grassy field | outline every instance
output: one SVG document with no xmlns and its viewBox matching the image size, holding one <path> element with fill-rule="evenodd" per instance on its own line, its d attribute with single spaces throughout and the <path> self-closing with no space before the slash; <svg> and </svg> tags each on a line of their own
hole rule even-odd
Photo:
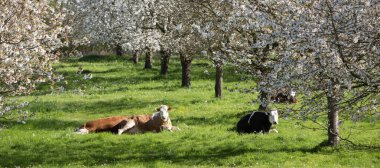
<svg viewBox="0 0 380 168">
<path fill-rule="evenodd" d="M 142 70 L 143 63 L 135 65 L 125 58 L 89 56 L 78 59 L 70 59 L 56 65 L 57 71 L 65 76 L 65 81 L 55 84 L 53 92 L 48 85 L 39 86 L 39 91 L 30 96 L 19 98 L 23 100 L 35 101 L 28 106 L 28 111 L 36 113 L 26 124 L 17 124 L 10 121 L 5 121 L 9 128 L 0 131 L 0 167 L 164 167 L 380 167 L 380 149 L 354 147 L 344 141 L 340 147 L 327 147 L 322 144 L 328 138 L 324 130 L 311 130 L 298 125 L 299 120 L 281 118 L 278 127 L 279 133 L 263 135 L 261 134 L 239 135 L 233 130 L 238 120 L 250 110 L 257 110 L 256 94 L 249 91 L 243 93 L 239 91 L 255 86 L 254 82 L 240 82 L 244 75 L 236 74 L 232 68 L 226 68 L 224 83 L 224 99 L 214 99 L 214 70 L 209 62 L 202 60 L 195 60 L 192 69 L 192 89 L 180 88 L 181 70 L 179 60 L 171 59 L 169 76 L 159 77 L 159 61 L 155 60 L 155 68 L 151 70 Z M 72 132 L 85 121 L 115 115 L 149 114 L 162 103 L 172 106 L 171 117 L 173 124 L 181 128 L 180 132 L 149 133 L 136 135 L 116 135 L 108 133 L 77 135 Z M 360 122 L 354 123 L 346 122 L 342 130 L 343 136 L 349 135 L 349 128 L 353 128 L 350 140 L 368 145 L 380 146 L 380 125 L 369 122 Z M 79 67 L 92 71 L 93 79 L 83 81 L 83 76 L 75 74 Z M 315 127 L 311 123 L 305 122 L 304 125 Z M 63 86 L 65 90 L 58 90 L 59 86 Z"/>
</svg>

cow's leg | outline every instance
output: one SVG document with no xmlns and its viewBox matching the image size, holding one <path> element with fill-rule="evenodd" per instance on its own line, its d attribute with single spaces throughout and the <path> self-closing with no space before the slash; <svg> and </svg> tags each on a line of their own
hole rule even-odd
<svg viewBox="0 0 380 168">
<path fill-rule="evenodd" d="M 172 126 L 163 125 L 161 126 L 160 127 L 160 131 L 167 131 L 165 130 L 172 132 Z"/>
<path fill-rule="evenodd" d="M 88 134 L 89 132 L 89 130 L 85 128 L 81 128 L 77 129 L 75 133 L 78 134 Z"/>
<path fill-rule="evenodd" d="M 274 132 L 274 133 L 278 133 L 278 130 L 276 129 L 271 129 L 270 128 L 269 133 Z"/>
<path fill-rule="evenodd" d="M 171 129 L 171 131 L 180 131 L 180 128 L 175 126 L 172 126 Z"/>
<path fill-rule="evenodd" d="M 132 128 L 136 125 L 134 121 L 135 120 L 126 120 L 122 121 L 122 122 L 118 130 L 118 135 L 120 135 L 124 132 Z"/>
<path fill-rule="evenodd" d="M 260 132 L 262 132 L 264 134 L 269 133 L 270 129 L 270 127 L 268 127 L 262 126 L 262 128 Z"/>
</svg>

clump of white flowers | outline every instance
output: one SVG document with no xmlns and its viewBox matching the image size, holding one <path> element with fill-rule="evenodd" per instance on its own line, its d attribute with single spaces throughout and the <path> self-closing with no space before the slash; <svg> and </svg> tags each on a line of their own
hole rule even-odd
<svg viewBox="0 0 380 168">
<path fill-rule="evenodd" d="M 26 94 L 30 93 L 36 86 L 39 82 L 44 81 L 46 77 L 51 80 L 63 80 L 63 75 L 53 79 L 52 68 L 53 61 L 57 59 L 58 49 L 66 44 L 63 37 L 70 28 L 64 24 L 65 14 L 65 8 L 60 8 L 58 4 L 54 4 L 47 0 L 33 1 L 35 0 L 2 0 L 0 3 L 0 76 L 0 117 L 4 117 L 6 113 L 10 112 L 9 107 L 4 107 L 4 103 L 8 96 Z"/>
</svg>

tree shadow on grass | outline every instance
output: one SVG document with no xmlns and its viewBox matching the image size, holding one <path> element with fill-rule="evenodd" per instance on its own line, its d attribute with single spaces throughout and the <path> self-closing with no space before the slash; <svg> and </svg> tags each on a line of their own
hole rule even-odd
<svg viewBox="0 0 380 168">
<path fill-rule="evenodd" d="M 160 62 L 157 57 L 154 62 L 154 67 L 151 69 L 147 69 L 141 70 L 141 73 L 145 75 L 148 74 L 152 74 L 156 75 L 154 79 L 167 79 L 171 80 L 175 79 L 180 80 L 181 78 L 181 69 L 180 62 L 178 58 L 172 58 L 172 61 L 169 67 L 169 73 L 167 77 L 159 75 L 159 70 Z M 96 63 L 103 62 L 122 61 L 131 63 L 128 57 L 111 55 L 110 56 L 102 55 L 87 55 L 77 59 L 66 60 L 65 62 L 72 63 L 81 62 L 85 62 Z M 211 62 L 205 62 L 199 61 L 201 62 L 194 62 L 193 65 L 192 72 L 193 80 L 212 80 L 213 75 L 211 74 L 205 73 L 205 70 L 209 70 L 214 71 L 214 69 Z M 235 73 L 235 68 L 231 66 L 227 66 L 223 69 L 225 69 L 225 73 L 224 80 L 229 82 L 240 81 L 242 76 L 247 76 L 247 74 Z M 124 69 L 114 69 L 114 70 L 102 72 L 97 73 L 105 73 L 121 71 Z M 210 72 L 213 73 L 215 72 Z"/>
<path fill-rule="evenodd" d="M 66 91 L 73 91 L 79 88 L 83 90 L 87 90 L 89 88 L 100 88 L 95 90 L 94 89 L 94 93 L 109 93 L 116 90 L 113 88 L 109 90 L 110 86 L 117 86 L 118 84 L 125 85 L 136 85 L 141 84 L 148 81 L 156 81 L 170 83 L 170 85 L 165 85 L 165 87 L 145 86 L 139 89 L 144 90 L 154 90 L 175 91 L 180 88 L 181 70 L 181 66 L 179 65 L 179 61 L 174 61 L 171 65 L 169 69 L 170 73 L 166 76 L 159 75 L 159 71 L 157 68 L 149 70 L 138 70 L 135 68 L 133 68 L 133 74 L 127 74 L 123 73 L 131 70 L 128 68 L 122 67 L 118 67 L 109 69 L 102 71 L 93 71 L 92 73 L 94 77 L 89 80 L 83 80 L 83 75 L 76 74 L 76 71 L 62 71 L 61 74 L 64 74 L 65 80 L 68 81 L 68 84 L 56 83 L 57 87 L 62 85 Z M 76 62 L 103 62 L 120 60 L 124 61 L 125 57 L 92 55 L 88 55 L 83 57 L 79 59 L 76 59 L 65 61 L 72 64 Z M 208 67 L 210 63 L 201 63 L 194 63 L 194 69 L 192 73 L 193 81 L 202 80 L 212 80 L 211 76 L 204 73 L 204 68 L 201 67 Z M 38 88 L 42 90 L 40 91 L 36 92 L 32 95 L 43 95 L 48 94 L 52 92 L 48 84 L 40 84 L 42 85 Z M 227 75 L 225 78 L 226 81 L 240 81 L 240 75 Z M 114 76 L 103 76 L 109 73 L 120 73 L 120 75 L 116 77 Z M 226 72 L 232 72 L 234 68 L 228 67 L 230 68 L 226 68 Z M 192 88 L 196 88 L 198 86 L 194 85 Z M 172 83 L 176 84 L 174 87 Z M 120 91 L 117 88 L 116 91 Z M 231 78 L 231 80 L 227 79 Z"/>
<path fill-rule="evenodd" d="M 80 112 L 86 114 L 113 114 L 117 112 L 125 111 L 133 109 L 142 109 L 153 105 L 158 106 L 162 104 L 178 104 L 179 102 L 174 100 L 170 100 L 164 99 L 153 101 L 145 101 L 139 100 L 129 97 L 121 98 L 107 101 L 97 100 L 99 101 L 85 102 L 76 100 L 76 101 L 63 102 L 49 101 L 38 102 L 31 104 L 28 108 L 32 111 L 39 113 L 61 112 L 70 113 L 75 113 Z M 156 107 L 151 107 L 151 111 L 145 111 L 141 114 L 148 114 L 152 113 Z M 120 115 L 126 115 L 131 113 L 124 114 L 120 113 Z"/>
<path fill-rule="evenodd" d="M 81 121 L 67 121 L 55 119 L 35 119 L 27 121 L 26 126 L 31 129 L 40 130 L 50 130 L 54 131 L 61 130 L 65 130 L 69 128 L 74 128 L 73 131 L 74 133 L 75 128 L 77 128 L 84 123 L 80 122 Z"/>
<path fill-rule="evenodd" d="M 234 126 L 236 126 L 238 120 L 245 115 L 248 114 L 252 113 L 252 111 L 244 111 L 242 112 L 232 113 L 220 115 L 218 115 L 211 117 L 206 117 L 208 116 L 203 117 L 199 117 L 189 116 L 190 117 L 184 116 L 177 116 L 176 118 L 176 122 L 179 123 L 189 125 L 205 125 L 203 126 L 210 125 L 219 125 L 217 124 L 230 125 L 234 127 L 231 128 L 227 130 L 235 131 L 235 127 Z"/>
<path fill-rule="evenodd" d="M 74 91 L 79 88 L 90 93 L 95 94 L 103 93 L 108 93 L 120 91 L 119 87 L 115 89 L 115 86 L 133 86 L 142 84 L 150 81 L 154 81 L 163 82 L 165 85 L 154 85 L 148 86 L 146 85 L 142 87 L 138 88 L 138 90 L 150 90 L 175 91 L 180 88 L 180 81 L 172 80 L 169 79 L 165 80 L 160 80 L 163 78 L 159 76 L 151 76 L 143 75 L 131 77 L 107 77 L 95 76 L 89 80 L 82 80 L 82 76 L 78 76 L 66 77 L 70 82 L 67 84 L 62 84 L 66 91 Z M 41 95 L 45 95 L 51 93 L 50 84 L 41 84 L 39 87 L 40 91 L 39 91 L 32 94 L 36 96 Z M 90 90 L 94 88 L 99 88 L 95 90 Z M 61 84 L 59 82 L 56 87 L 57 87 Z M 174 86 L 172 83 L 178 84 Z"/>
<path fill-rule="evenodd" d="M 200 125 L 204 126 L 215 125 L 221 125 L 219 124 L 228 125 L 234 124 L 233 121 L 237 119 L 231 118 L 224 118 L 219 116 L 211 117 L 192 117 L 194 116 L 189 117 L 177 116 L 176 118 L 176 122 L 179 123 L 189 125 Z"/>
<path fill-rule="evenodd" d="M 70 138 L 62 138 L 60 143 L 48 141 L 36 142 L 32 145 L 14 143 L 7 152 L 4 151 L 0 152 L 0 166 L 5 167 L 10 167 L 19 166 L 23 167 L 30 166 L 35 166 L 43 164 L 51 164 L 61 166 L 72 164 L 80 164 L 86 166 L 113 165 L 123 163 L 127 166 L 129 162 L 140 163 L 149 166 L 154 166 L 158 161 L 179 164 L 187 166 L 202 165 L 206 165 L 212 163 L 216 165 L 223 165 L 223 160 L 234 157 L 250 153 L 257 157 L 265 153 L 271 154 L 278 153 L 292 153 L 296 152 L 311 153 L 316 151 L 312 148 L 303 147 L 299 148 L 289 148 L 287 147 L 272 149 L 249 148 L 236 144 L 207 147 L 188 148 L 178 150 L 176 146 L 181 145 L 181 141 L 162 142 L 153 138 L 154 136 L 148 137 L 143 141 L 139 138 L 132 137 L 135 135 L 125 135 L 118 141 L 112 140 L 108 141 L 107 137 L 116 135 L 106 134 L 101 135 L 92 135 L 84 137 L 73 136 Z"/>
<path fill-rule="evenodd" d="M 128 57 L 124 56 L 108 55 L 87 55 L 82 57 L 77 60 L 79 62 L 103 62 L 120 61 L 130 61 Z M 74 62 L 76 62 L 76 60 L 70 60 Z"/>
<path fill-rule="evenodd" d="M 113 68 L 101 71 L 91 71 L 92 74 L 105 74 L 109 73 L 122 72 L 126 70 L 127 69 L 119 67 L 117 68 Z"/>
</svg>

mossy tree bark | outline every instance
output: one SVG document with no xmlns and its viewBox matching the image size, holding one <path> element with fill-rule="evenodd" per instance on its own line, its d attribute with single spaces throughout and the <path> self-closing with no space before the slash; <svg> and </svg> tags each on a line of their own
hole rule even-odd
<svg viewBox="0 0 380 168">
<path fill-rule="evenodd" d="M 151 48 L 147 48 L 146 50 L 146 54 L 145 63 L 144 69 L 152 69 L 153 65 L 152 64 L 153 50 Z"/>
<path fill-rule="evenodd" d="M 191 86 L 191 66 L 192 60 L 191 56 L 184 54 L 186 53 L 180 52 L 180 56 L 182 71 L 182 85 L 180 86 L 190 88 Z"/>
<path fill-rule="evenodd" d="M 171 52 L 167 50 L 162 50 L 160 51 L 161 57 L 161 69 L 160 74 L 163 76 L 167 76 L 169 67 L 169 61 L 171 54 Z"/>
</svg>

